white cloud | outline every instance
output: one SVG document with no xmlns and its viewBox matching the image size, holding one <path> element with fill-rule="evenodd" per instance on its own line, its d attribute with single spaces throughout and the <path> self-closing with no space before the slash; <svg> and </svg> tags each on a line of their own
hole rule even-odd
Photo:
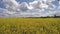
<svg viewBox="0 0 60 34">
<path fill-rule="evenodd" d="M 27 11 L 28 9 L 28 4 L 26 2 L 22 2 L 24 3 L 21 3 L 19 7 L 21 11 Z"/>
<path fill-rule="evenodd" d="M 60 9 L 59 6 L 56 10 L 56 7 L 52 2 L 56 0 L 34 0 L 34 1 L 29 3 L 29 4 L 25 2 L 20 3 L 20 4 L 15 0 L 3 0 L 2 3 L 4 4 L 5 8 L 0 8 L 0 17 L 35 17 L 48 16 L 53 16 L 55 14 L 60 16 L 59 13 L 60 15 Z M 43 4 L 43 2 L 44 2 L 44 3 Z"/>
<path fill-rule="evenodd" d="M 18 9 L 19 3 L 17 1 L 13 0 L 3 0 L 4 5 L 7 10 L 12 11 L 16 11 Z"/>
<path fill-rule="evenodd" d="M 30 5 L 31 7 L 32 5 L 33 9 L 41 9 L 41 3 L 38 1 L 33 1 L 35 2 L 31 2 Z"/>
</svg>

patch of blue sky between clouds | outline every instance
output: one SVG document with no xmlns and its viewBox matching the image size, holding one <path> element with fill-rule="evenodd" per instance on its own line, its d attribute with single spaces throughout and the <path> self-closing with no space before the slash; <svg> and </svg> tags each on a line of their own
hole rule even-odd
<svg viewBox="0 0 60 34">
<path fill-rule="evenodd" d="M 35 0 L 15 0 L 20 3 L 24 2 L 29 3 L 29 2 L 33 2 Z"/>
<path fill-rule="evenodd" d="M 3 6 L 2 0 L 0 0 L 0 8 L 4 8 L 4 4 Z"/>
</svg>

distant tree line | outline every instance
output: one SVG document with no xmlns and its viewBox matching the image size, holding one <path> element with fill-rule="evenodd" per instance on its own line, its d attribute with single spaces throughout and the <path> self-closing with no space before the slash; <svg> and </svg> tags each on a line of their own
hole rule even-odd
<svg viewBox="0 0 60 34">
<path fill-rule="evenodd" d="M 60 18 L 60 16 L 57 16 L 56 14 L 52 16 L 47 16 L 35 17 L 22 17 L 25 18 Z"/>
<path fill-rule="evenodd" d="M 49 16 L 43 17 L 43 16 L 40 18 L 60 18 L 60 16 L 55 15 L 53 16 Z"/>
</svg>

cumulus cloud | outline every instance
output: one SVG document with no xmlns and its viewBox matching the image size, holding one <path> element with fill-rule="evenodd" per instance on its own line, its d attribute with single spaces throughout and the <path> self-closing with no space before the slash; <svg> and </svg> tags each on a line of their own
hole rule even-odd
<svg viewBox="0 0 60 34">
<path fill-rule="evenodd" d="M 10 11 L 14 11 L 18 10 L 19 3 L 15 0 L 3 0 L 4 5 L 6 9 Z"/>
<path fill-rule="evenodd" d="M 4 6 L 4 8 L 0 8 L 0 17 L 35 17 L 48 16 L 54 16 L 55 13 L 56 15 L 60 16 L 60 5 L 58 6 L 54 5 L 52 2 L 57 0 L 34 0 L 33 2 L 29 2 L 29 4 L 25 2 L 20 3 L 15 0 L 2 0 L 2 2 L 0 1 Z M 29 0 L 27 0 L 27 1 L 28 1 Z M 56 9 L 56 7 L 57 7 L 57 8 Z"/>
<path fill-rule="evenodd" d="M 28 4 L 26 2 L 22 2 L 20 5 L 20 7 L 19 7 L 21 11 L 27 11 L 28 9 Z"/>
</svg>

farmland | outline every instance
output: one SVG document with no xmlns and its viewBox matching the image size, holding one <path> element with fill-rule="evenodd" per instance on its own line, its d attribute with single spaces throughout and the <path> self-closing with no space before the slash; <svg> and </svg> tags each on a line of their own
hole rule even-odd
<svg viewBox="0 0 60 34">
<path fill-rule="evenodd" d="M 0 18 L 0 34 L 60 34 L 60 18 Z"/>
</svg>

